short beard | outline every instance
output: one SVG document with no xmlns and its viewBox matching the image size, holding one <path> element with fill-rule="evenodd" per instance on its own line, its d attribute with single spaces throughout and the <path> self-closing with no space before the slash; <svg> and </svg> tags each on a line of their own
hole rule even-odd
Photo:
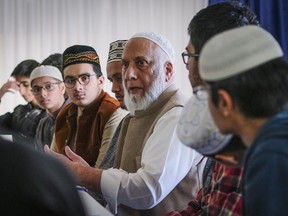
<svg viewBox="0 0 288 216">
<path fill-rule="evenodd" d="M 152 84 L 152 86 L 145 92 L 144 96 L 143 96 L 136 94 L 129 94 L 124 83 L 123 82 L 124 90 L 124 102 L 127 108 L 130 113 L 130 115 L 134 116 L 136 110 L 144 110 L 149 107 L 152 103 L 153 102 L 158 99 L 159 95 L 164 91 L 165 87 L 164 79 L 165 79 L 161 72 L 160 71 L 158 75 Z"/>
</svg>

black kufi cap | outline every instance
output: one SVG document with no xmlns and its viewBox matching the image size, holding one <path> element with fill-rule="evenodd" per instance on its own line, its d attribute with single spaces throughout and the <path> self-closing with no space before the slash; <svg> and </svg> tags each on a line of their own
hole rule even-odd
<svg viewBox="0 0 288 216">
<path fill-rule="evenodd" d="M 74 64 L 85 63 L 89 63 L 98 66 L 99 68 L 100 73 L 102 74 L 100 67 L 100 62 L 99 57 L 97 53 L 94 48 L 89 46 L 83 45 L 76 45 L 69 47 L 64 51 L 63 56 L 63 70 L 68 66 Z"/>
</svg>

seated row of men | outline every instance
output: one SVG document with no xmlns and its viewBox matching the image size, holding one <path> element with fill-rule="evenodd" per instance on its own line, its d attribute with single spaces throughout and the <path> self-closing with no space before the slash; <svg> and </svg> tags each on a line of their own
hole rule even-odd
<svg viewBox="0 0 288 216">
<path fill-rule="evenodd" d="M 75 45 L 67 48 L 63 53 L 61 70 L 54 66 L 43 64 L 31 64 L 25 75 L 15 72 L 18 65 L 12 74 L 22 95 L 30 103 L 16 107 L 13 113 L 8 113 L 0 117 L 1 131 L 12 133 L 14 142 L 29 145 L 33 145 L 62 162 L 73 175 L 78 184 L 88 189 L 90 194 L 109 209 L 115 215 L 244 215 L 243 188 L 245 192 L 245 213 L 250 215 L 281 214 L 286 211 L 285 198 L 286 190 L 281 187 L 285 180 L 286 158 L 288 152 L 285 133 L 279 134 L 287 128 L 288 64 L 282 59 L 283 53 L 277 42 L 268 32 L 257 26 L 258 22 L 252 11 L 247 7 L 236 2 L 211 5 L 198 12 L 191 21 L 188 28 L 189 40 L 182 57 L 188 71 L 194 95 L 188 100 L 175 85 L 176 74 L 173 69 L 175 53 L 171 43 L 163 35 L 153 32 L 143 32 L 135 34 L 126 41 L 119 40 L 110 44 L 109 55 L 107 63 L 107 75 L 112 84 L 112 90 L 117 100 L 103 90 L 104 80 L 98 55 L 94 48 L 84 45 Z M 276 170 L 269 162 L 268 157 L 277 165 L 284 169 Z M 244 159 L 244 151 L 252 145 Z M 270 187 L 268 197 L 263 194 Z M 245 171 L 245 182 L 241 179 Z M 265 104 L 268 96 L 270 105 Z"/>
</svg>

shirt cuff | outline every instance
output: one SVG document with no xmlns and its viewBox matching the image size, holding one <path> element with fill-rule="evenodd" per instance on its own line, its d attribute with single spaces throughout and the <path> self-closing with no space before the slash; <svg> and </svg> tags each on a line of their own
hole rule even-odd
<svg viewBox="0 0 288 216">
<path fill-rule="evenodd" d="M 102 172 L 101 181 L 101 187 L 102 193 L 111 211 L 115 214 L 117 214 L 117 209 L 118 203 L 117 201 L 118 193 L 122 177 L 126 172 L 123 170 L 116 169 L 110 168 L 112 169 L 105 170 Z"/>
</svg>

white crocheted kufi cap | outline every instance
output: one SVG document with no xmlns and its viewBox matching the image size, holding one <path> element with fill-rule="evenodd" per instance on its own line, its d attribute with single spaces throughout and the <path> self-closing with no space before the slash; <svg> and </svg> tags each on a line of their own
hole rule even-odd
<svg viewBox="0 0 288 216">
<path fill-rule="evenodd" d="M 215 124 L 209 111 L 208 103 L 207 96 L 208 98 L 207 92 L 203 91 L 198 94 L 199 99 L 193 95 L 184 107 L 178 122 L 176 131 L 179 138 L 181 142 L 190 147 L 194 149 L 200 153 L 204 155 L 212 155 L 216 154 L 226 147 L 232 137 L 232 134 L 226 135 L 221 134 Z"/>
<path fill-rule="evenodd" d="M 175 52 L 169 40 L 164 36 L 158 33 L 152 32 L 140 32 L 142 33 L 138 33 L 132 36 L 131 38 L 144 38 L 149 40 L 157 44 L 168 56 L 173 63 L 175 59 Z"/>
<path fill-rule="evenodd" d="M 62 75 L 59 69 L 56 67 L 49 65 L 42 65 L 38 67 L 37 67 L 31 72 L 30 77 L 30 79 L 31 83 L 34 79 L 42 77 L 51 77 L 56 79 L 60 81 L 63 81 Z"/>
<path fill-rule="evenodd" d="M 211 38 L 204 46 L 200 54 L 199 65 L 200 76 L 207 81 L 216 81 L 228 78 L 254 68 L 269 61 L 283 56 L 283 51 L 278 43 L 269 32 L 258 26 L 248 25 L 223 32 Z"/>
</svg>

